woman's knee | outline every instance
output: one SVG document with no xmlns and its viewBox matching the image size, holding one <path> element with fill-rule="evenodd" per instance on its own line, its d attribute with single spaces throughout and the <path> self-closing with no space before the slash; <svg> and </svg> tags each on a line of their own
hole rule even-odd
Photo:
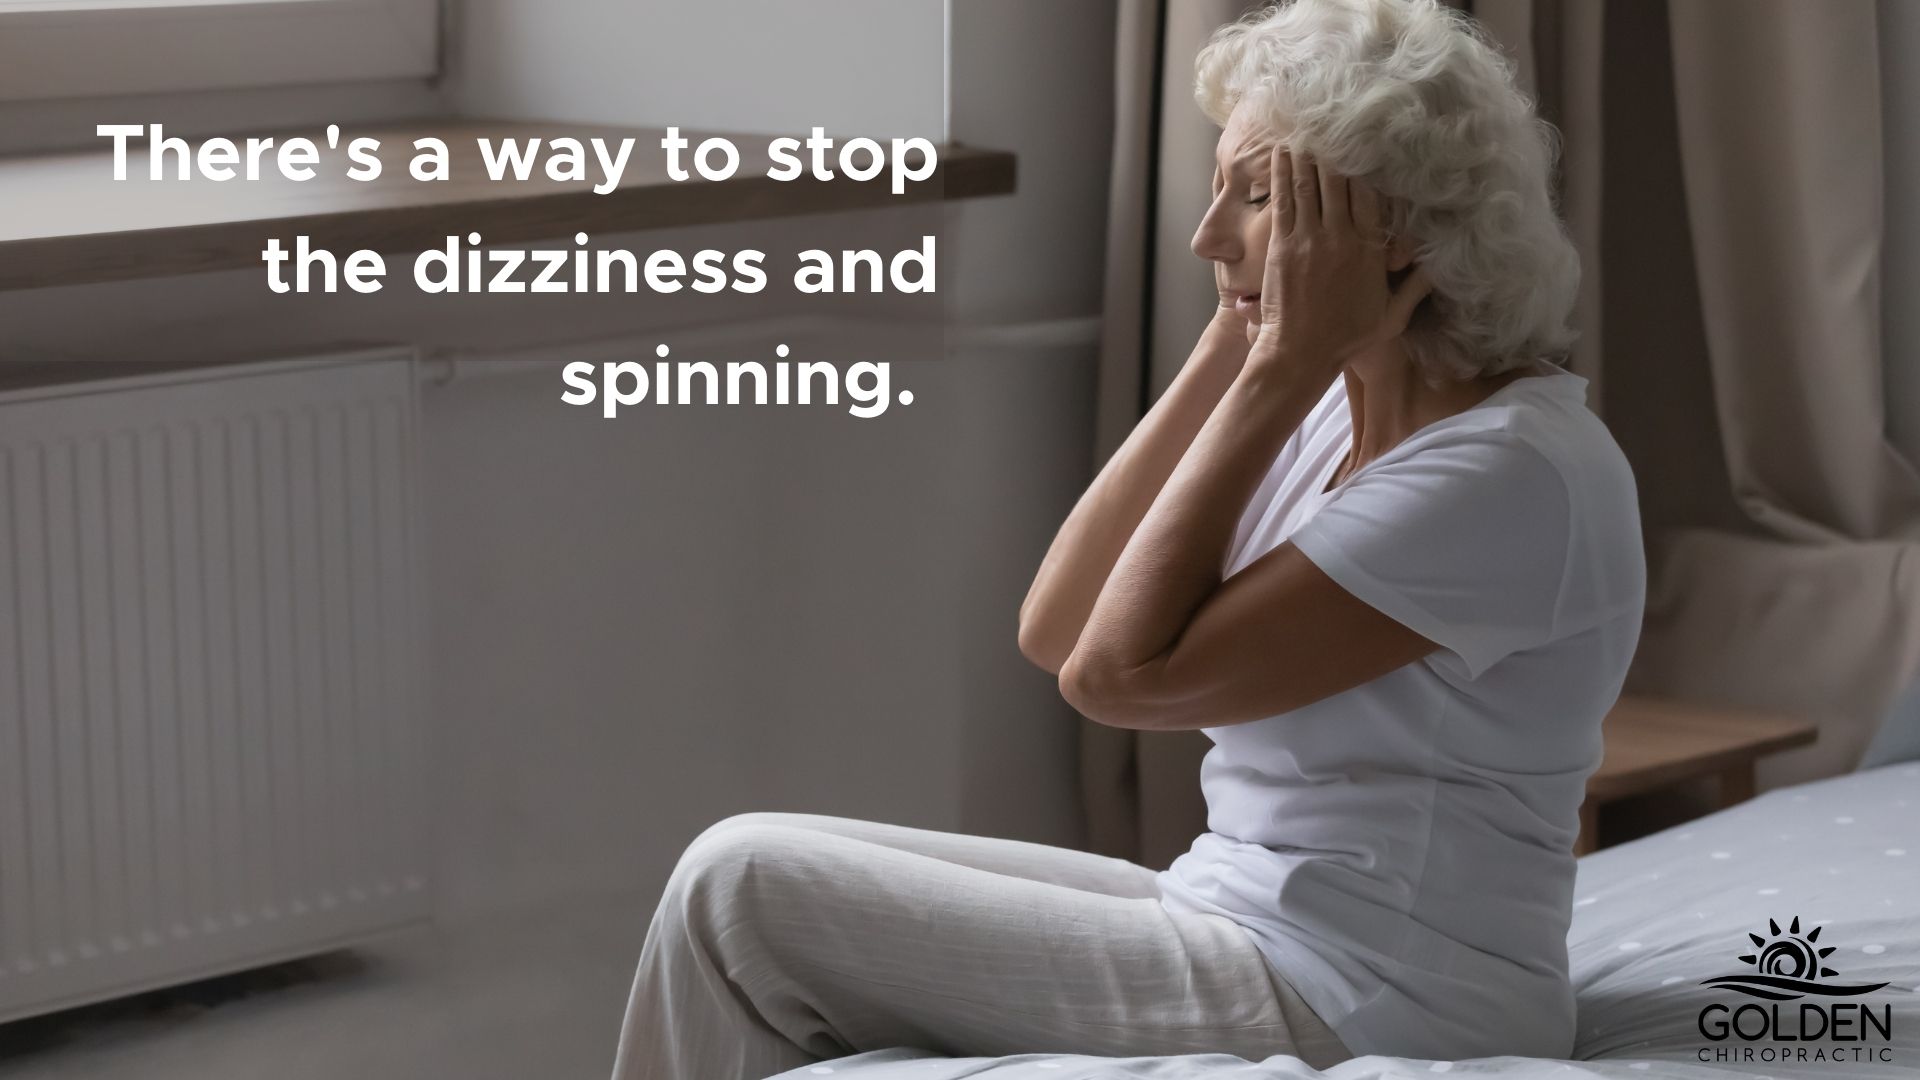
<svg viewBox="0 0 1920 1080">
<path fill-rule="evenodd" d="M 791 827 L 741 815 L 709 827 L 687 846 L 666 884 L 654 922 L 655 931 L 678 946 L 707 952 L 721 949 L 723 941 L 732 942 L 727 948 L 758 948 L 771 922 L 793 902 L 792 886 L 808 835 Z"/>
<path fill-rule="evenodd" d="M 847 819 L 804 813 L 754 811 L 731 815 L 708 826 L 684 849 L 669 881 L 668 891 L 697 889 L 710 894 L 737 891 L 750 882 L 759 891 L 777 887 L 778 880 L 820 877 L 818 861 L 829 857 L 825 850 L 840 830 L 833 827 Z"/>
<path fill-rule="evenodd" d="M 768 874 L 791 862 L 806 843 L 805 833 L 780 820 L 784 815 L 756 812 L 727 817 L 704 830 L 684 850 L 668 884 L 669 893 L 678 892 L 684 900 L 691 891 L 713 896 L 731 896 L 750 883 L 764 883 Z"/>
<path fill-rule="evenodd" d="M 695 838 L 694 845 L 712 837 L 743 828 L 762 828 L 775 826 L 799 829 L 811 829 L 821 823 L 833 820 L 824 815 L 803 813 L 768 811 L 751 811 L 734 814 L 716 821 Z"/>
<path fill-rule="evenodd" d="M 817 823 L 833 820 L 820 815 L 769 811 L 753 811 L 731 815 L 714 822 L 694 838 L 682 852 L 674 876 L 678 878 L 697 875 L 707 877 L 739 873 L 773 861 L 788 861 L 813 844 L 818 832 Z"/>
</svg>

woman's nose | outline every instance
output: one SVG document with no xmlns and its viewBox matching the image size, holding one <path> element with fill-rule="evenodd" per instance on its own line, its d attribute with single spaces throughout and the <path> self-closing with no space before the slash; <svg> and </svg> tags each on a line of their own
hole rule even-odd
<svg viewBox="0 0 1920 1080">
<path fill-rule="evenodd" d="M 1239 239 L 1234 231 L 1226 227 L 1217 202 L 1207 212 L 1191 241 L 1191 249 L 1195 255 L 1205 260 L 1232 264 L 1240 260 Z"/>
</svg>

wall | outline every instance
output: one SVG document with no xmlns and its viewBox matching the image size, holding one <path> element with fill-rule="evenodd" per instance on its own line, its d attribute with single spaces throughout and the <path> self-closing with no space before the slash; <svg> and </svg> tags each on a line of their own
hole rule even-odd
<svg viewBox="0 0 1920 1080">
<path fill-rule="evenodd" d="M 456 921 L 604 892 L 652 894 L 689 838 L 721 815 L 751 809 L 807 810 L 1072 844 L 1081 834 L 1074 783 L 1076 720 L 1014 647 L 1015 614 L 1028 577 L 1091 464 L 1092 351 L 1085 318 L 1098 310 L 1112 21 L 1099 0 L 1044 5 L 968 0 L 955 23 L 953 137 L 1020 153 L 1021 193 L 989 201 L 604 238 L 635 247 L 905 247 L 927 231 L 941 235 L 942 296 L 805 305 L 864 325 L 739 334 L 708 357 L 766 356 L 783 340 L 801 357 L 888 358 L 919 400 L 876 421 L 805 410 L 771 415 L 671 409 L 608 423 L 560 406 L 553 369 L 476 365 L 423 399 L 443 916 Z M 814 124 L 886 134 L 937 134 L 945 122 L 944 10 L 925 0 L 823 0 L 803 5 L 673 2 L 474 0 L 456 30 L 445 97 L 476 114 L 767 131 Z M 0 294 L 3 358 L 151 355 L 185 346 L 247 356 L 351 338 L 411 341 L 442 349 L 510 348 L 535 359 L 583 340 L 689 343 L 714 325 L 748 326 L 801 311 L 792 297 L 418 297 L 398 289 L 372 297 L 267 296 L 250 270 L 170 280 Z M 698 74 L 712 93 L 687 94 Z"/>
<path fill-rule="evenodd" d="M 831 132 L 938 138 L 945 134 L 945 3 L 941 0 L 729 0 L 724 5 L 680 0 L 597 0 L 560 4 L 538 0 L 469 0 L 458 6 L 448 82 L 449 97 L 462 112 L 477 116 L 572 120 L 737 131 L 803 132 L 818 124 Z"/>
</svg>

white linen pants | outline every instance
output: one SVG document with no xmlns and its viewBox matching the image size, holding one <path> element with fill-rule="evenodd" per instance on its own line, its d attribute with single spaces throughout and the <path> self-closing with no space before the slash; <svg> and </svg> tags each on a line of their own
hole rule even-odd
<svg viewBox="0 0 1920 1080">
<path fill-rule="evenodd" d="M 953 1056 L 993 1056 L 1042 1052 L 1118 1056 L 1221 1052 L 1253 1060 L 1288 1053 L 1322 1069 L 1350 1056 L 1336 1036 L 1271 968 L 1243 929 L 1222 915 L 1169 913 L 1160 906 L 1153 870 L 1130 862 L 1064 848 L 814 815 L 751 812 L 722 820 L 690 843 L 672 874 L 643 946 L 617 1052 L 614 1080 L 757 1080 L 821 1060 L 901 1045 Z"/>
</svg>

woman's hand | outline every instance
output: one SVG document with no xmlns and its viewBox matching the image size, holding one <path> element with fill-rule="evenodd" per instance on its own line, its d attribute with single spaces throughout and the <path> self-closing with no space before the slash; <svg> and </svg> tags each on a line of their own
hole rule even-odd
<svg viewBox="0 0 1920 1080">
<path fill-rule="evenodd" d="M 1260 322 L 1244 363 L 1113 562 L 1058 673 L 1061 694 L 1083 714 L 1105 725 L 1151 730 L 1225 726 L 1276 715 L 1345 691 L 1429 654 L 1436 644 L 1342 588 L 1291 545 L 1283 545 L 1227 578 L 1224 571 L 1239 522 L 1279 454 L 1345 367 L 1370 348 L 1398 337 L 1429 285 L 1417 269 L 1391 289 L 1386 246 L 1379 241 L 1380 200 L 1372 191 L 1288 158 L 1276 150 L 1272 234 L 1263 275 Z"/>
<path fill-rule="evenodd" d="M 1252 356 L 1283 362 L 1325 364 L 1330 378 L 1363 352 L 1402 335 L 1417 305 L 1431 290 L 1431 282 L 1417 264 L 1395 289 L 1389 292 L 1383 198 L 1370 186 L 1318 167 L 1312 159 L 1277 143 L 1271 154 L 1272 225 L 1260 300 L 1260 320 Z"/>
<path fill-rule="evenodd" d="M 1121 553 L 1201 429 L 1240 374 L 1251 351 L 1248 319 L 1225 305 L 1208 322 L 1186 362 L 1087 489 L 1057 533 L 1021 607 L 1018 643 L 1023 654 L 1047 672 L 1058 674 L 1083 632 L 1087 618 Z"/>
</svg>

